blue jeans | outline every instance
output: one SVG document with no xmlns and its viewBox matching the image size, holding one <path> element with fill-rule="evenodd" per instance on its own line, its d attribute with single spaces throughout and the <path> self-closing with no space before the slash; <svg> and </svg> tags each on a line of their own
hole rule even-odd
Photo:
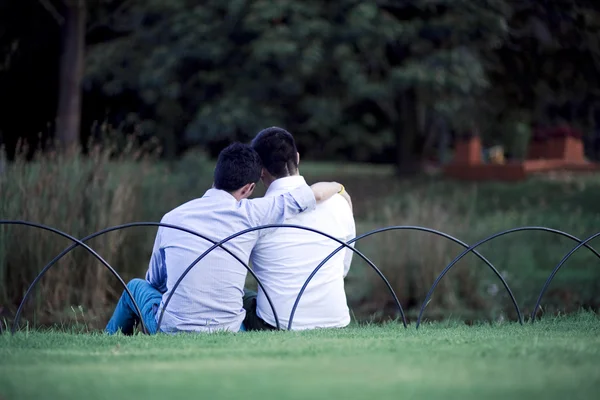
<svg viewBox="0 0 600 400">
<path fill-rule="evenodd" d="M 139 307 L 142 314 L 141 316 L 149 334 L 155 334 L 157 329 L 156 314 L 162 299 L 162 294 L 145 280 L 141 279 L 133 279 L 127 285 L 128 288 Z M 140 318 L 131 299 L 128 294 L 124 291 L 118 303 L 112 316 L 105 329 L 108 334 L 116 334 L 120 329 L 123 334 L 130 335 L 133 333 L 134 324 L 141 319 Z"/>
</svg>

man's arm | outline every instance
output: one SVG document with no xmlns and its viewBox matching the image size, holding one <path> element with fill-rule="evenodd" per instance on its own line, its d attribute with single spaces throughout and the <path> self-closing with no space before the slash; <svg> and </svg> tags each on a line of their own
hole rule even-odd
<svg viewBox="0 0 600 400">
<path fill-rule="evenodd" d="M 350 207 L 350 213 L 344 212 L 345 216 L 347 232 L 346 236 L 344 237 L 344 241 L 347 242 L 355 238 L 356 236 L 356 230 L 355 223 L 352 210 L 352 204 L 351 199 L 349 195 L 346 191 L 343 191 L 345 194 L 344 198 L 347 200 Z M 344 272 L 343 276 L 346 277 L 349 271 L 354 253 L 355 252 L 345 247 L 344 266 Z M 349 246 L 354 247 L 354 242 Z"/>
<path fill-rule="evenodd" d="M 355 252 L 347 248 L 345 248 L 344 265 L 344 270 L 343 277 L 345 278 L 347 275 L 351 266 L 352 259 Z M 347 242 L 355 238 L 357 234 L 353 234 L 348 236 L 344 238 L 344 241 Z M 354 248 L 356 244 L 352 243 L 350 247 Z"/>
<path fill-rule="evenodd" d="M 242 200 L 247 208 L 251 223 L 255 226 L 283 223 L 286 219 L 304 211 L 314 209 L 315 205 L 330 198 L 343 188 L 341 184 L 334 182 L 319 182 L 311 186 L 303 185 L 287 193 L 276 196 L 247 200 Z"/>
<path fill-rule="evenodd" d="M 164 254 L 160 247 L 160 237 L 163 228 L 159 227 L 155 240 L 148 270 L 146 276 L 146 280 L 161 293 L 165 293 L 167 290 L 166 281 L 167 283 L 167 276 L 166 267 L 164 261 Z"/>
<path fill-rule="evenodd" d="M 316 202 L 320 203 L 332 197 L 336 194 L 344 192 L 344 186 L 336 182 L 319 182 L 312 185 L 311 186 Z"/>
</svg>

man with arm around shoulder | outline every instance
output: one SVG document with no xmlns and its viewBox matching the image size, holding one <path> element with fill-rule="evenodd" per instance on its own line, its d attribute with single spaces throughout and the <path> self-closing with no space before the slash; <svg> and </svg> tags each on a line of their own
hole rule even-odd
<svg viewBox="0 0 600 400">
<path fill-rule="evenodd" d="M 261 175 L 262 166 L 258 155 L 250 146 L 235 142 L 220 153 L 214 173 L 214 185 L 202 197 L 189 201 L 166 214 L 160 222 L 188 228 L 216 242 L 245 229 L 262 225 L 281 223 L 291 216 L 314 208 L 316 203 L 328 199 L 341 189 L 341 185 L 334 182 L 316 184 L 311 187 L 303 185 L 271 198 L 249 199 Z M 170 333 L 181 332 L 192 332 L 235 331 L 244 330 L 243 321 L 246 314 L 242 306 L 243 287 L 247 272 L 245 268 L 221 248 L 216 248 L 191 270 L 181 282 L 164 312 L 161 331 Z M 128 287 L 140 308 L 142 315 L 138 315 L 129 296 L 124 291 L 106 328 L 106 333 L 113 334 L 119 331 L 131 335 L 135 323 L 142 318 L 150 333 L 156 333 L 159 314 L 175 283 L 192 262 L 213 244 L 206 240 L 186 232 L 164 227 L 159 227 L 145 280 L 135 279 L 128 283 Z M 246 263 L 259 236 L 259 231 L 253 231 L 231 240 L 223 245 Z"/>
</svg>

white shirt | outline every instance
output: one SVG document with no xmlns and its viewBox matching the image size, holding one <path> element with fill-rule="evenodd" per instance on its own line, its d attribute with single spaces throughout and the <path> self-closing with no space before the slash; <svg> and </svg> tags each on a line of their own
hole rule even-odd
<svg viewBox="0 0 600 400">
<path fill-rule="evenodd" d="M 194 266 L 181 282 L 166 308 L 161 326 L 162 332 L 192 331 L 239 330 L 245 316 L 242 302 L 243 290 L 247 272 L 244 266 L 221 248 L 216 248 Z M 197 232 L 216 242 L 245 229 L 262 225 L 282 223 L 289 217 L 305 210 L 314 208 L 315 200 L 312 190 L 305 184 L 291 192 L 274 197 L 237 201 L 229 192 L 210 188 L 202 197 L 183 204 L 165 215 L 160 222 L 181 226 Z M 189 233 L 164 227 L 159 227 L 149 267 L 146 277 L 147 281 L 162 293 L 163 297 L 157 318 L 176 281 L 194 260 L 214 244 Z M 246 263 L 261 232 L 255 231 L 239 236 L 223 245 Z"/>
<path fill-rule="evenodd" d="M 287 326 L 292 307 L 299 292 L 308 277 L 321 261 L 341 245 L 326 237 L 313 232 L 292 228 L 273 228 L 260 237 L 251 255 L 252 268 L 265 287 L 273 302 L 282 328 Z M 344 288 L 344 278 L 349 270 L 353 251 L 344 248 L 325 264 L 316 274 L 308 285 L 300 301 L 293 320 L 292 330 L 296 330 L 333 327 L 343 327 L 349 324 L 350 318 Z M 355 224 L 351 209 L 347 201 L 341 195 L 335 195 L 330 199 L 317 205 L 315 209 L 286 219 L 285 224 L 301 225 L 321 231 L 343 241 L 348 241 L 356 236 Z M 272 183 L 265 194 L 266 199 L 306 184 L 303 176 L 292 176 L 278 179 Z M 276 325 L 270 306 L 260 287 L 257 299 L 257 315 L 271 326 Z"/>
</svg>

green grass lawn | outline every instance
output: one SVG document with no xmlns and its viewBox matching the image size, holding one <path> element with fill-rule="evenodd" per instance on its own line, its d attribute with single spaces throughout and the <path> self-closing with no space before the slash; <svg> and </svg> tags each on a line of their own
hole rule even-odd
<svg viewBox="0 0 600 400">
<path fill-rule="evenodd" d="M 270 332 L 203 335 L 111 337 L 102 335 L 47 332 L 22 332 L 15 336 L 0 335 L 0 399 L 113 399 L 120 398 L 165 399 L 169 398 L 278 399 L 346 399 L 523 398 L 590 399 L 596 397 L 600 388 L 600 319 L 596 314 L 582 313 L 571 317 L 548 318 L 533 325 L 520 326 L 512 323 L 472 326 L 449 322 L 423 325 L 417 332 L 412 325 L 407 331 L 399 325 L 351 327 L 347 329 L 304 332 Z"/>
</svg>

